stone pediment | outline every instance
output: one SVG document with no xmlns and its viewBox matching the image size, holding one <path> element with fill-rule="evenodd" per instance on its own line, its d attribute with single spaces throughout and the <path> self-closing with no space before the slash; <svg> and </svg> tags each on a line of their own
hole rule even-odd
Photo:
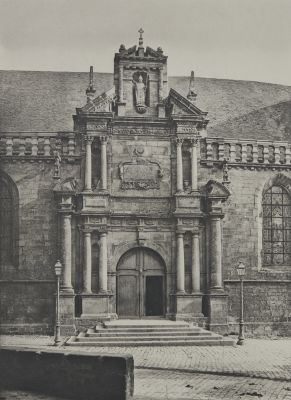
<svg viewBox="0 0 291 400">
<path fill-rule="evenodd" d="M 91 100 L 89 96 L 87 99 L 87 104 L 83 107 L 82 107 L 81 111 L 89 113 L 92 112 L 110 112 L 112 108 L 112 104 L 115 100 L 116 98 L 115 87 L 112 87 L 111 89 L 105 92 L 104 92 L 95 98 L 95 99 Z"/>
<path fill-rule="evenodd" d="M 204 112 L 197 107 L 186 98 L 177 92 L 173 89 L 170 89 L 169 95 L 166 101 L 166 108 L 168 116 L 180 116 L 205 117 L 207 114 L 207 112 Z"/>
<path fill-rule="evenodd" d="M 221 183 L 214 180 L 209 180 L 206 185 L 205 187 L 206 193 L 206 197 L 211 200 L 218 200 L 223 202 L 227 200 L 227 199 L 230 195 L 230 191 Z"/>
</svg>

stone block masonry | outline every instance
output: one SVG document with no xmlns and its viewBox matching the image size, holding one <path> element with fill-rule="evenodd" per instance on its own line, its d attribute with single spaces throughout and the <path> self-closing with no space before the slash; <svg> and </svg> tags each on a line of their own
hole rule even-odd
<svg viewBox="0 0 291 400">
<path fill-rule="evenodd" d="M 5 347 L 0 350 L 0 389 L 10 389 L 27 390 L 42 394 L 49 394 L 64 397 L 68 399 L 105 400 L 124 400 L 128 399 L 133 395 L 134 383 L 133 368 L 134 370 L 133 357 L 129 355 L 101 355 L 95 352 L 90 353 L 78 352 L 74 352 L 66 353 L 62 351 L 54 350 L 37 351 L 27 348 Z"/>
</svg>

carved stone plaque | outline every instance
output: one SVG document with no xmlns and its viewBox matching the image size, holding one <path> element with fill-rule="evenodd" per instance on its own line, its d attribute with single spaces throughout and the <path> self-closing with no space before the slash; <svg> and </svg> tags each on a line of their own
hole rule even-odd
<svg viewBox="0 0 291 400">
<path fill-rule="evenodd" d="M 161 168 L 159 163 L 143 159 L 138 159 L 128 162 L 121 163 L 119 166 L 119 171 L 121 182 L 121 189 L 127 190 L 131 189 L 140 190 L 159 189 L 160 184 L 160 180 L 162 176 Z"/>
</svg>

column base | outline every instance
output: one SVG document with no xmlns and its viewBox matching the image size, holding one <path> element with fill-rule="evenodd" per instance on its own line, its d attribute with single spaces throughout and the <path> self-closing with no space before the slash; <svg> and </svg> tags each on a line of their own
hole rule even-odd
<svg viewBox="0 0 291 400">
<path fill-rule="evenodd" d="M 125 114 L 126 103 L 124 102 L 119 102 L 115 103 L 117 104 L 117 115 L 120 116 L 124 116 Z"/>
<path fill-rule="evenodd" d="M 74 294 L 74 290 L 73 287 L 61 287 L 60 290 L 60 294 Z"/>
<path fill-rule="evenodd" d="M 99 319 L 99 320 L 111 318 L 109 310 L 109 299 L 113 294 L 106 292 L 102 293 L 94 294 L 85 293 L 81 294 L 82 302 L 82 311 L 81 318 L 88 319 Z"/>
<path fill-rule="evenodd" d="M 189 320 L 194 319 L 198 317 L 203 317 L 202 308 L 202 293 L 195 293 L 191 294 L 185 293 L 177 293 L 173 295 L 175 298 L 175 312 L 174 316 L 173 316 L 175 320 Z"/>
<path fill-rule="evenodd" d="M 69 293 L 62 291 L 60 294 L 59 308 L 60 312 L 60 328 L 61 336 L 64 336 L 73 335 L 76 333 L 75 320 L 75 294 L 73 293 Z"/>
<path fill-rule="evenodd" d="M 222 334 L 228 333 L 228 295 L 220 288 L 216 289 L 212 289 L 208 295 L 207 293 L 208 303 L 208 313 L 209 317 L 208 326 L 209 330 Z"/>
</svg>

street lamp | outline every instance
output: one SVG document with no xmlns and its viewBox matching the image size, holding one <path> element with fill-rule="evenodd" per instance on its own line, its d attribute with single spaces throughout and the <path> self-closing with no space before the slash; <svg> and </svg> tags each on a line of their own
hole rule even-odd
<svg viewBox="0 0 291 400">
<path fill-rule="evenodd" d="M 60 327 L 59 308 L 60 286 L 60 279 L 62 272 L 63 267 L 62 266 L 61 262 L 58 260 L 55 265 L 54 268 L 55 274 L 57 279 L 57 283 L 56 302 L 56 307 L 55 326 L 55 333 L 54 344 L 56 347 L 61 340 L 60 335 Z"/>
<path fill-rule="evenodd" d="M 245 273 L 245 265 L 241 262 L 240 261 L 237 267 L 237 273 L 239 277 L 240 281 L 240 311 L 239 328 L 239 332 L 237 344 L 239 345 L 243 345 L 244 343 L 244 329 L 243 310 L 243 306 L 244 308 L 243 301 L 243 280 Z"/>
</svg>

